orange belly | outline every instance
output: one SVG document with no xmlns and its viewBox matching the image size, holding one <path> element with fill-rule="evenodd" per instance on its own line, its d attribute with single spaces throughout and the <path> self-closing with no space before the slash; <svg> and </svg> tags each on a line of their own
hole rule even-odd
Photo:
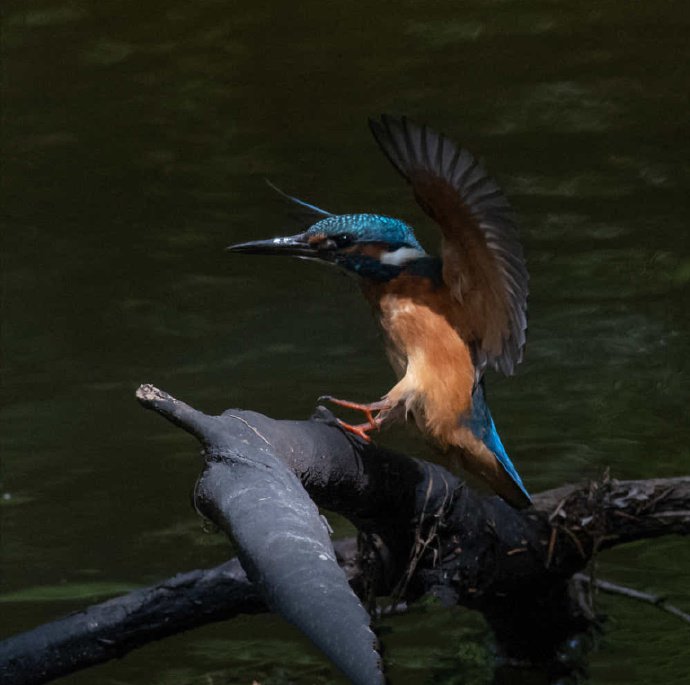
<svg viewBox="0 0 690 685">
<path fill-rule="evenodd" d="M 475 377 L 475 372 L 470 349 L 457 331 L 457 306 L 446 286 L 434 287 L 426 281 L 401 277 L 383 287 L 365 292 L 374 307 L 386 336 L 388 353 L 392 364 L 401 380 L 385 395 L 394 407 L 402 406 L 413 415 L 420 430 L 432 436 L 442 447 L 464 443 L 459 420 L 471 410 L 471 400 Z"/>
</svg>

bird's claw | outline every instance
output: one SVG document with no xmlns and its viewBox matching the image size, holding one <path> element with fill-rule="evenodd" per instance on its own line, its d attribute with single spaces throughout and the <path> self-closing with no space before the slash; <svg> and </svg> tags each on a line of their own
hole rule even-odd
<svg viewBox="0 0 690 685">
<path fill-rule="evenodd" d="M 372 441 L 366 431 L 370 427 L 366 424 L 360 425 L 352 425 L 345 422 L 337 418 L 336 420 L 339 426 L 346 431 L 351 433 L 357 436 L 361 439 L 368 444 Z"/>
<path fill-rule="evenodd" d="M 347 400 L 339 399 L 329 395 L 325 395 L 318 398 L 318 402 L 325 401 L 350 409 L 364 413 L 367 423 L 356 426 L 352 426 L 339 420 L 343 427 L 370 442 L 365 430 L 380 430 L 382 418 L 374 417 L 372 411 L 381 411 L 384 407 L 384 403 L 380 401 L 368 404 L 363 404 Z"/>
</svg>

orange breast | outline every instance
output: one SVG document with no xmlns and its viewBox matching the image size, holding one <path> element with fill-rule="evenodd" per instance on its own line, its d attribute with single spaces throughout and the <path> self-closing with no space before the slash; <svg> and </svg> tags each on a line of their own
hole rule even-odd
<svg viewBox="0 0 690 685">
<path fill-rule="evenodd" d="M 457 306 L 446 286 L 434 287 L 429 281 L 404 275 L 381 285 L 365 287 L 365 293 L 378 315 L 387 339 L 388 355 L 401 381 L 386 395 L 393 404 L 402 404 L 413 414 L 420 429 L 432 436 L 443 446 L 456 443 L 459 417 L 470 410 L 474 376 L 474 366 L 469 348 L 456 329 Z"/>
</svg>

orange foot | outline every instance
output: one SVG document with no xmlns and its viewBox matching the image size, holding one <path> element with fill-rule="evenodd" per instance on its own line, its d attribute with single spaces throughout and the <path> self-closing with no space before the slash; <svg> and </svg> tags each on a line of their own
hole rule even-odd
<svg viewBox="0 0 690 685">
<path fill-rule="evenodd" d="M 371 439 L 367 433 L 368 430 L 372 430 L 371 424 L 367 423 L 355 425 L 349 424 L 339 419 L 336 419 L 339 426 L 345 430 L 357 436 L 367 443 L 371 443 Z"/>
<path fill-rule="evenodd" d="M 339 425 L 344 429 L 356 435 L 367 442 L 371 442 L 371 438 L 367 435 L 368 431 L 379 430 L 383 422 L 383 418 L 380 413 L 389 406 L 384 400 L 367 404 L 363 404 L 341 399 L 326 395 L 320 397 L 317 401 L 327 401 L 342 407 L 363 412 L 368 423 L 352 425 L 338 419 Z M 375 418 L 372 412 L 380 412 Z"/>
</svg>

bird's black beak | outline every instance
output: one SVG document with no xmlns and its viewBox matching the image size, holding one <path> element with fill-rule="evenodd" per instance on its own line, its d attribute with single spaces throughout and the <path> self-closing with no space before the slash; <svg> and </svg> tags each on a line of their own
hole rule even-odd
<svg viewBox="0 0 690 685">
<path fill-rule="evenodd" d="M 318 253 L 316 247 L 310 245 L 305 234 L 298 234 L 293 236 L 279 237 L 269 239 L 253 241 L 232 245 L 225 249 L 229 251 L 250 254 L 279 255 L 305 257 L 316 257 Z"/>
</svg>

